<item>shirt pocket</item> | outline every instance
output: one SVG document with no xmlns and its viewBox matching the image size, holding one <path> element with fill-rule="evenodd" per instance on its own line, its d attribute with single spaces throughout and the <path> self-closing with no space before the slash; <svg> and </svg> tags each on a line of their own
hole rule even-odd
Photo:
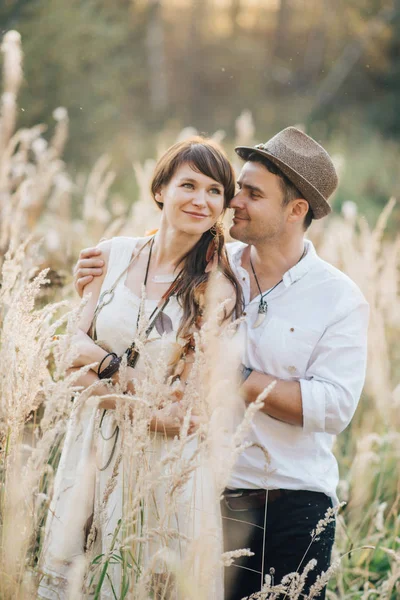
<svg viewBox="0 0 400 600">
<path fill-rule="evenodd" d="M 298 379 L 304 376 L 313 351 L 317 343 L 321 336 L 321 332 L 310 328 L 299 327 L 298 325 L 288 320 L 274 316 L 268 322 L 263 329 L 257 349 L 262 364 L 266 364 L 266 372 L 272 375 L 285 379 Z"/>
</svg>

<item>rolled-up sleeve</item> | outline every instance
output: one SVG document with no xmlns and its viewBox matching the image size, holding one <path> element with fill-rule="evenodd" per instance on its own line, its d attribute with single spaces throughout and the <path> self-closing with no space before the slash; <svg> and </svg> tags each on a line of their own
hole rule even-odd
<svg viewBox="0 0 400 600">
<path fill-rule="evenodd" d="M 310 359 L 304 378 L 300 379 L 303 416 L 303 429 L 307 432 L 324 432 L 335 435 L 343 431 L 351 421 L 357 406 L 361 394 L 365 379 L 367 355 L 367 335 L 369 315 L 369 306 L 362 296 L 355 305 L 349 307 L 341 317 L 328 326 L 315 348 Z"/>
</svg>

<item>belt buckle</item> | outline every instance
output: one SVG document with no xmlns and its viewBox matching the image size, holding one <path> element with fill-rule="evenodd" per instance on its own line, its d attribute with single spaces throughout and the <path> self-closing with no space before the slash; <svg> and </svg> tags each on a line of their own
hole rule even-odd
<svg viewBox="0 0 400 600">
<path fill-rule="evenodd" d="M 229 497 L 224 497 L 224 502 L 226 507 L 233 512 L 248 512 L 249 508 L 247 506 L 245 507 L 240 507 L 232 506 L 231 500 L 233 501 L 238 498 L 236 497 L 233 498 L 228 496 Z"/>
<path fill-rule="evenodd" d="M 224 493 L 224 502 L 228 509 L 233 511 L 236 512 L 245 512 L 249 509 L 246 507 L 241 508 L 233 506 L 232 506 L 230 501 L 232 500 L 235 505 L 235 500 L 238 499 L 243 498 L 245 494 L 244 490 L 228 490 L 228 493 Z"/>
<path fill-rule="evenodd" d="M 231 510 L 235 512 L 247 512 L 252 509 L 251 503 L 249 501 L 251 497 L 259 493 L 259 490 L 245 489 L 247 490 L 229 490 L 229 493 L 224 493 L 224 501 L 226 506 Z M 243 498 L 244 504 L 239 501 Z M 238 505 L 236 504 L 235 500 L 239 500 Z"/>
<path fill-rule="evenodd" d="M 243 490 L 239 491 L 236 491 L 236 493 L 233 489 L 231 492 L 230 490 L 228 494 L 224 493 L 224 497 L 233 498 L 237 498 L 242 497 L 244 493 Z"/>
</svg>

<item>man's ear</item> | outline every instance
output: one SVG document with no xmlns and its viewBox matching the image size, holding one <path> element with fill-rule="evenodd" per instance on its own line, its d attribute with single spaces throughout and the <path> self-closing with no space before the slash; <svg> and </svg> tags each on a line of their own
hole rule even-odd
<svg viewBox="0 0 400 600">
<path fill-rule="evenodd" d="M 291 222 L 303 221 L 308 212 L 309 208 L 308 202 L 305 199 L 300 198 L 292 200 L 290 214 L 289 212 L 288 220 Z"/>
</svg>

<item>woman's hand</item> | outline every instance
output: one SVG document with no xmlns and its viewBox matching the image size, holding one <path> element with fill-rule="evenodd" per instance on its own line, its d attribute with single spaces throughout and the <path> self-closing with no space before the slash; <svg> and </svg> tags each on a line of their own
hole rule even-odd
<svg viewBox="0 0 400 600">
<path fill-rule="evenodd" d="M 162 433 L 168 437 L 180 436 L 181 427 L 186 414 L 186 411 L 181 402 L 177 401 L 161 409 L 157 410 L 150 423 L 150 430 Z M 194 432 L 198 426 L 198 421 L 196 417 L 191 417 L 189 424 L 188 434 L 190 434 Z"/>
<path fill-rule="evenodd" d="M 78 379 L 74 382 L 74 386 L 80 386 L 85 389 L 95 383 L 99 382 L 98 376 L 91 370 L 87 372 L 80 375 Z M 101 396 L 110 394 L 110 389 L 107 384 L 103 383 L 102 385 L 96 386 L 93 390 L 93 396 Z M 79 371 L 79 368 L 70 368 L 66 370 L 66 374 L 69 375 L 78 371 Z"/>
<path fill-rule="evenodd" d="M 123 375 L 123 379 L 125 382 L 124 393 L 127 393 L 133 395 L 135 394 L 135 387 L 133 381 L 135 377 L 135 369 L 129 366 L 126 366 Z M 116 386 L 121 385 L 121 374 L 119 370 L 111 376 L 111 382 Z"/>
</svg>

